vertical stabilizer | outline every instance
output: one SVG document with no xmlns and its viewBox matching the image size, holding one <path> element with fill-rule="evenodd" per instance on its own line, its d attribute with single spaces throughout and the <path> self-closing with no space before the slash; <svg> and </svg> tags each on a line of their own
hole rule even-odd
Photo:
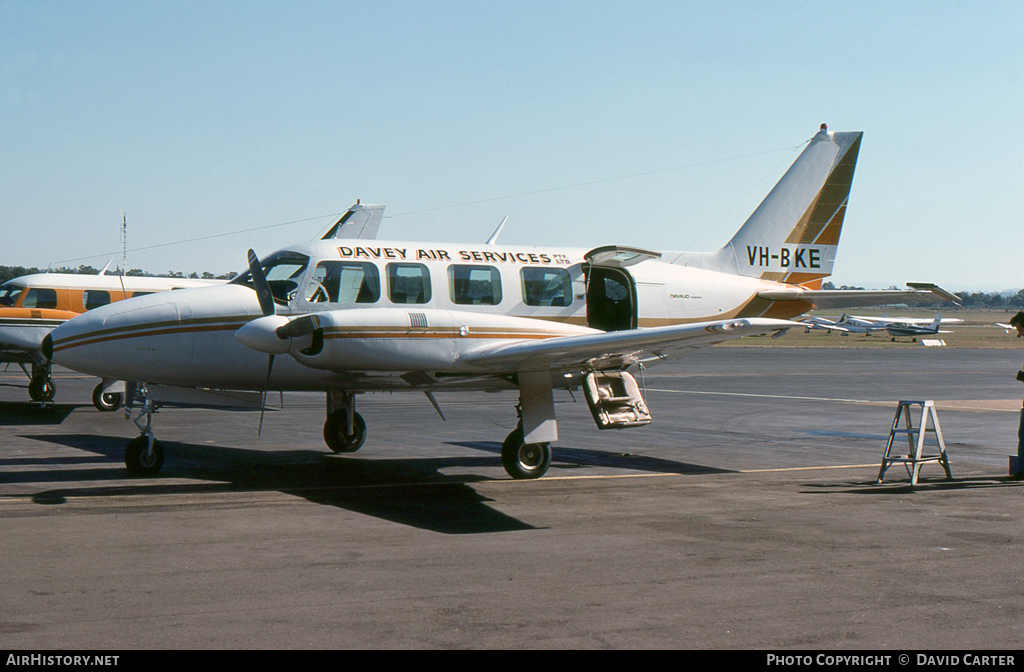
<svg viewBox="0 0 1024 672">
<path fill-rule="evenodd" d="M 675 263 L 696 264 L 710 269 L 818 288 L 822 278 L 831 275 L 839 240 L 863 132 L 830 132 L 824 124 L 785 174 L 731 240 L 718 252 L 698 256 L 682 255 Z"/>
<path fill-rule="evenodd" d="M 375 239 L 383 217 L 384 205 L 363 205 L 358 202 L 351 206 L 321 239 Z"/>
</svg>

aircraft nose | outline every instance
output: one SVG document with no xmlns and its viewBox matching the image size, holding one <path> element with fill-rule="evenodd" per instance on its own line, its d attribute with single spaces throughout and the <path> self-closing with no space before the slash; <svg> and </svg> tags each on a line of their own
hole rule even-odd
<svg viewBox="0 0 1024 672">
<path fill-rule="evenodd" d="M 49 334 L 46 352 L 54 363 L 81 372 L 103 377 L 133 380 L 144 379 L 142 375 L 150 364 L 155 351 L 147 336 L 155 337 L 159 334 L 169 332 L 173 334 L 180 321 L 176 305 L 169 292 L 113 303 L 82 314 L 60 325 Z M 176 344 L 164 340 L 162 345 L 172 347 Z"/>
</svg>

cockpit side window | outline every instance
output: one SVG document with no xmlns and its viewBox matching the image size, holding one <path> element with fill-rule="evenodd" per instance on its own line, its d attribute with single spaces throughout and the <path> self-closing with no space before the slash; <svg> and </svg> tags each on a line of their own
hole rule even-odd
<svg viewBox="0 0 1024 672">
<path fill-rule="evenodd" d="M 376 303 L 380 297 L 380 282 L 379 271 L 374 264 L 367 262 L 337 261 L 323 261 L 318 264 L 304 292 L 305 299 L 313 304 L 321 302 L 346 304 L 359 303 Z"/>
<path fill-rule="evenodd" d="M 25 288 L 22 286 L 8 283 L 0 287 L 0 306 L 14 307 Z"/>
<path fill-rule="evenodd" d="M 46 288 L 32 288 L 27 291 L 22 303 L 21 307 L 26 308 L 51 309 L 56 308 L 57 304 L 57 295 L 55 290 Z"/>
<path fill-rule="evenodd" d="M 305 271 L 310 259 L 305 255 L 296 252 L 282 251 L 274 254 L 261 261 L 261 266 L 270 286 L 275 301 L 285 305 L 294 297 L 298 287 L 298 280 Z M 248 271 L 232 280 L 230 284 L 241 284 L 254 288 L 251 273 Z"/>
</svg>

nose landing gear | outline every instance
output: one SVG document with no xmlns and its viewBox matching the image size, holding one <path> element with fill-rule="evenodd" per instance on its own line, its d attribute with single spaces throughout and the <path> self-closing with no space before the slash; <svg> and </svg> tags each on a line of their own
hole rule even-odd
<svg viewBox="0 0 1024 672">
<path fill-rule="evenodd" d="M 124 455 L 124 461 L 129 474 L 134 477 L 151 477 L 160 472 L 164 459 L 164 452 L 159 442 L 155 439 L 152 429 L 152 415 L 157 411 L 157 407 L 146 394 L 139 415 L 133 420 L 142 434 L 129 442 Z"/>
</svg>

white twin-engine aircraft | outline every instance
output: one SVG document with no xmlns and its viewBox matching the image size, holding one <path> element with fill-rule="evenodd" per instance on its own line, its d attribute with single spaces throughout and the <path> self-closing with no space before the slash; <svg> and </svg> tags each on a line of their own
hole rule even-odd
<svg viewBox="0 0 1024 672">
<path fill-rule="evenodd" d="M 512 478 L 539 478 L 548 469 L 557 432 L 552 389 L 582 387 L 599 429 L 647 425 L 651 418 L 632 370 L 731 338 L 777 332 L 804 324 L 788 320 L 816 306 L 835 307 L 948 299 L 952 296 L 933 285 L 911 285 L 910 291 L 820 291 L 820 280 L 831 273 L 862 136 L 861 132 L 831 132 L 824 126 L 726 247 L 711 253 L 655 252 L 617 245 L 590 249 L 505 247 L 494 244 L 497 231 L 484 246 L 375 241 L 376 225 L 355 234 L 337 234 L 338 225 L 323 239 L 281 250 L 260 261 L 250 250 L 248 272 L 224 286 L 148 296 L 95 310 L 55 328 L 45 349 L 57 364 L 103 377 L 133 381 L 143 403 L 135 422 L 143 433 L 129 444 L 124 460 L 131 474 L 151 475 L 160 469 L 164 454 L 152 431 L 152 411 L 162 402 L 200 399 L 212 390 L 229 391 L 323 390 L 327 394 L 326 443 L 334 452 L 355 452 L 364 442 L 367 425 L 355 409 L 355 394 L 381 390 L 425 392 L 437 409 L 433 391 L 519 389 L 519 424 L 503 442 L 502 463 Z M 354 206 L 339 225 L 354 213 L 378 222 L 382 206 Z"/>
</svg>

